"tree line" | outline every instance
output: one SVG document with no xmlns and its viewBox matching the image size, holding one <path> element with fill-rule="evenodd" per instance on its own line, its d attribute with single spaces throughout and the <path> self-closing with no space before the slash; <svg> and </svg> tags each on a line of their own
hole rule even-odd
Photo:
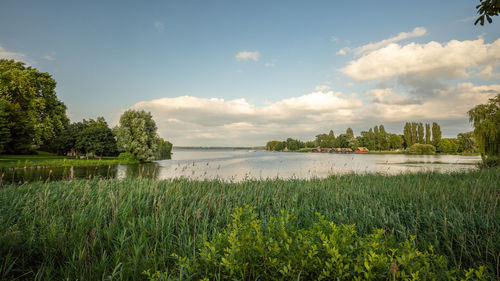
<svg viewBox="0 0 500 281">
<path fill-rule="evenodd" d="M 305 142 L 290 138 L 284 141 L 269 141 L 266 145 L 266 149 L 272 151 L 280 151 L 284 150 L 297 151 L 301 149 L 314 148 L 350 148 L 354 150 L 358 147 L 365 147 L 372 151 L 383 151 L 406 150 L 417 153 L 432 153 L 437 151 L 446 153 L 463 152 L 471 152 L 477 150 L 474 136 L 472 132 L 458 134 L 456 138 L 441 138 L 442 134 L 440 126 L 435 122 L 432 123 L 432 130 L 430 124 L 426 124 L 414 122 L 406 122 L 404 126 L 402 135 L 393 133 L 386 132 L 384 125 L 377 125 L 367 131 L 362 131 L 359 136 L 354 136 L 353 128 L 347 128 L 345 133 L 336 136 L 332 129 L 328 134 L 324 133 L 316 136 L 315 140 Z"/>
<path fill-rule="evenodd" d="M 103 117 L 71 123 L 66 115 L 66 106 L 58 99 L 55 91 L 56 83 L 50 74 L 40 72 L 36 69 L 17 61 L 0 59 L 0 154 L 32 154 L 38 149 L 63 155 L 93 157 L 114 156 L 124 153 L 123 157 L 129 157 L 142 161 L 150 161 L 154 159 L 165 159 L 170 157 L 172 144 L 158 136 L 156 125 L 149 112 L 142 111 L 128 110 L 121 116 L 119 125 L 111 129 Z"/>
</svg>

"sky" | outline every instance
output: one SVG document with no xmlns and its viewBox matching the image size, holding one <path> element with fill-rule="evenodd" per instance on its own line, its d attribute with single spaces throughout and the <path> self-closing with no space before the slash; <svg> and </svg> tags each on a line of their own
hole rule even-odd
<svg viewBox="0 0 500 281">
<path fill-rule="evenodd" d="M 495 17 L 492 25 L 474 26 L 476 1 L 465 0 L 419 1 L 189 1 L 52 1 L 2 0 L 0 12 L 0 58 L 20 60 L 41 71 L 50 73 L 57 82 L 57 95 L 66 105 L 69 118 L 73 122 L 103 116 L 112 127 L 118 124 L 120 115 L 127 109 L 145 110 L 151 112 L 158 126 L 158 135 L 178 146 L 262 146 L 269 140 L 283 140 L 289 137 L 309 140 L 332 129 L 337 136 L 351 126 L 356 134 L 383 123 L 387 131 L 401 134 L 405 122 L 439 122 L 444 137 L 455 137 L 458 133 L 472 130 L 465 113 L 471 108 L 500 93 L 500 18 Z"/>
</svg>

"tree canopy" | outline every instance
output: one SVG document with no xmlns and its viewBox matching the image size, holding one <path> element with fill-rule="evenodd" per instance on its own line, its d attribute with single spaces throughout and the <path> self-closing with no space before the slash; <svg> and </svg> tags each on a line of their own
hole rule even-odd
<svg viewBox="0 0 500 281">
<path fill-rule="evenodd" d="M 0 136 L 2 137 L 0 143 L 0 153 L 4 152 L 11 153 L 29 153 L 32 149 L 33 145 L 41 146 L 46 144 L 68 126 L 69 121 L 66 115 L 66 107 L 57 97 L 55 91 L 56 83 L 48 73 L 43 73 L 21 62 L 17 62 L 13 60 L 0 59 Z"/>
<path fill-rule="evenodd" d="M 487 160 L 487 158 L 496 158 L 500 157 L 500 93 L 494 98 L 490 99 L 488 103 L 478 105 L 468 111 L 469 121 L 474 125 L 474 133 L 475 139 L 479 147 L 483 160 Z"/>
<path fill-rule="evenodd" d="M 156 133 L 157 127 L 155 122 L 152 118 L 151 113 L 143 111 L 128 110 L 123 113 L 120 119 L 119 126 L 116 130 L 117 139 L 119 147 L 125 151 L 131 153 L 141 161 L 150 161 L 154 159 L 158 144 L 157 140 L 158 138 Z"/>
</svg>

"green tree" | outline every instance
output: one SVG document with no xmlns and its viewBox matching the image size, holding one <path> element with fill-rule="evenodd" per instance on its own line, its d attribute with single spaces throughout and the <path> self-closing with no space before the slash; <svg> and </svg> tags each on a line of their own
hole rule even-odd
<svg viewBox="0 0 500 281">
<path fill-rule="evenodd" d="M 88 121 L 84 120 L 83 122 L 84 128 L 76 134 L 75 149 L 83 153 L 88 157 L 88 154 L 91 153 L 94 155 L 102 157 L 104 155 L 108 156 L 117 154 L 117 145 L 116 140 L 114 134 L 107 124 L 103 117 L 98 117 L 96 121 L 91 119 Z"/>
<path fill-rule="evenodd" d="M 352 138 L 354 138 L 354 133 L 352 129 L 353 128 L 347 128 L 346 133 L 346 135 Z"/>
<path fill-rule="evenodd" d="M 132 110 L 127 110 L 121 116 L 118 129 L 116 130 L 117 134 L 117 139 L 119 146 L 123 148 L 123 150 L 132 154 L 139 160 L 143 162 L 154 160 L 154 153 L 156 150 L 157 142 L 156 125 L 149 112 Z"/>
<path fill-rule="evenodd" d="M 411 126 L 409 122 L 406 122 L 404 128 L 404 139 L 406 146 L 406 148 L 410 147 L 413 144 L 411 140 Z"/>
<path fill-rule="evenodd" d="M 417 142 L 419 143 L 424 144 L 425 135 L 424 134 L 424 127 L 422 123 L 418 123 L 417 129 L 418 131 L 418 137 Z"/>
<path fill-rule="evenodd" d="M 466 133 L 460 133 L 457 135 L 458 145 L 458 152 L 474 151 L 475 145 L 475 140 L 473 134 L 473 132 L 468 132 Z"/>
<path fill-rule="evenodd" d="M 158 137 L 156 141 L 157 143 L 157 148 L 154 154 L 155 161 L 156 160 L 170 159 L 171 157 L 172 143 L 168 142 L 170 141 L 165 141 L 163 138 L 159 137 Z"/>
<path fill-rule="evenodd" d="M 379 125 L 379 135 L 378 140 L 379 146 L 381 150 L 389 150 L 389 145 L 388 136 L 383 125 Z"/>
<path fill-rule="evenodd" d="M 426 123 L 425 126 L 425 144 L 430 144 L 431 137 L 430 124 Z"/>
<path fill-rule="evenodd" d="M 474 24 L 476 25 L 479 23 L 484 26 L 485 18 L 491 25 L 492 21 L 491 16 L 498 16 L 500 12 L 500 0 L 480 0 L 480 4 L 476 6 L 477 11 L 480 15 L 477 19 Z"/>
<path fill-rule="evenodd" d="M 374 136 L 374 149 L 376 150 L 380 150 L 379 137 L 379 127 L 377 126 L 375 126 L 373 130 Z"/>
<path fill-rule="evenodd" d="M 418 135 L 417 128 L 417 124 L 416 122 L 412 122 L 411 125 L 411 143 L 412 145 L 418 142 Z"/>
<path fill-rule="evenodd" d="M 62 102 L 58 100 L 55 91 L 56 83 L 48 73 L 43 73 L 31 67 L 26 67 L 24 63 L 11 60 L 0 59 L 0 100 L 2 113 L 0 113 L 0 123 L 5 131 L 4 134 L 7 135 L 6 130 L 10 130 L 7 137 L 10 140 L 4 144 L 4 150 L 9 153 L 28 153 L 33 145 L 43 146 L 47 144 L 65 128 L 70 123 L 66 115 L 66 107 Z"/>
<path fill-rule="evenodd" d="M 403 138 L 399 135 L 395 134 L 389 134 L 389 146 L 391 150 L 399 149 L 403 148 L 403 144 L 404 142 Z"/>
<path fill-rule="evenodd" d="M 434 146 L 438 146 L 437 145 L 441 139 L 441 130 L 439 125 L 435 122 L 433 122 L 432 127 L 432 143 Z"/>
<path fill-rule="evenodd" d="M 500 93 L 494 98 L 490 99 L 489 103 L 478 105 L 468 111 L 469 119 L 473 124 L 474 128 L 474 135 L 480 150 L 484 163 L 488 165 L 488 161 L 494 165 L 498 164 L 498 160 L 500 157 Z"/>
</svg>

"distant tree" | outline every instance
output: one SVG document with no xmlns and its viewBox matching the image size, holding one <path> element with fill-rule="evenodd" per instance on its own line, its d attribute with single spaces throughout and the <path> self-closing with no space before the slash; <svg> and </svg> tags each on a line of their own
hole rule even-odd
<svg viewBox="0 0 500 281">
<path fill-rule="evenodd" d="M 437 145 L 441 139 L 441 130 L 439 125 L 435 122 L 433 122 L 432 127 L 432 143 L 434 146 L 438 146 Z"/>
<path fill-rule="evenodd" d="M 425 126 L 425 144 L 430 144 L 431 136 L 430 124 L 426 123 Z"/>
<path fill-rule="evenodd" d="M 99 116 L 96 121 L 91 119 L 88 121 L 84 120 L 83 123 L 84 127 L 81 131 L 77 132 L 76 137 L 75 147 L 77 151 L 84 153 L 88 157 L 89 153 L 100 157 L 101 159 L 104 155 L 108 156 L 117 154 L 117 145 L 114 133 L 112 131 L 108 126 L 104 118 Z"/>
<path fill-rule="evenodd" d="M 422 123 L 418 123 L 417 129 L 418 137 L 417 142 L 423 144 L 424 144 L 425 135 L 424 134 L 424 127 Z"/>
<path fill-rule="evenodd" d="M 406 122 L 404 128 L 403 132 L 404 130 L 403 136 L 404 134 L 404 139 L 406 146 L 404 147 L 409 147 L 413 144 L 411 138 L 411 126 L 409 122 Z"/>
<path fill-rule="evenodd" d="M 352 138 L 354 138 L 354 133 L 352 129 L 353 128 L 347 128 L 346 133 L 346 135 Z"/>
<path fill-rule="evenodd" d="M 0 115 L 0 125 L 3 133 L 3 150 L 8 153 L 29 153 L 33 145 L 45 145 L 61 132 L 69 123 L 66 113 L 66 107 L 62 102 L 58 100 L 55 91 L 56 83 L 48 73 L 43 73 L 31 67 L 27 67 L 24 63 L 11 60 L 0 59 L 0 109 L 3 111 Z"/>
<path fill-rule="evenodd" d="M 340 134 L 336 139 L 336 147 L 342 148 L 346 148 L 350 147 L 349 144 L 349 142 L 351 138 L 349 135 L 345 134 Z"/>
<path fill-rule="evenodd" d="M 469 119 L 473 124 L 474 128 L 474 135 L 483 159 L 483 163 L 489 166 L 499 165 L 500 159 L 500 93 L 494 98 L 490 99 L 489 103 L 478 105 L 468 111 Z"/>
<path fill-rule="evenodd" d="M 476 6 L 477 12 L 480 16 L 477 19 L 474 24 L 476 25 L 479 23 L 484 26 L 485 18 L 491 25 L 492 21 L 491 17 L 496 16 L 498 16 L 500 12 L 500 0 L 479 0 L 480 4 Z"/>
<path fill-rule="evenodd" d="M 417 128 L 417 124 L 416 122 L 412 122 L 411 125 L 411 143 L 412 145 L 418 142 L 418 135 Z"/>
<path fill-rule="evenodd" d="M 315 148 L 316 146 L 316 142 L 314 141 L 306 141 L 305 143 L 305 147 L 310 148 Z"/>
<path fill-rule="evenodd" d="M 376 126 L 373 128 L 374 138 L 374 149 L 376 150 L 380 150 L 381 148 L 380 149 L 379 136 L 379 130 L 378 126 Z"/>
<path fill-rule="evenodd" d="M 156 141 L 157 143 L 157 148 L 154 153 L 154 159 L 157 160 L 170 159 L 171 157 L 172 143 L 171 143 L 168 141 L 166 141 L 160 137 L 158 137 Z"/>
<path fill-rule="evenodd" d="M 460 133 L 457 135 L 458 145 L 458 151 L 461 152 L 470 151 L 474 151 L 475 147 L 475 140 L 473 134 L 473 132 L 469 132 L 465 133 Z"/>
<path fill-rule="evenodd" d="M 379 148 L 382 150 L 389 150 L 389 145 L 388 136 L 383 125 L 379 125 L 379 135 L 378 140 Z"/>
<path fill-rule="evenodd" d="M 120 146 L 127 152 L 131 153 L 139 160 L 143 162 L 146 161 L 150 161 L 154 159 L 154 153 L 156 150 L 157 142 L 156 125 L 149 112 L 132 110 L 127 110 L 122 114 L 117 131 L 117 140 Z"/>
<path fill-rule="evenodd" d="M 394 134 L 389 134 L 389 136 L 388 140 L 390 149 L 395 150 L 395 149 L 399 149 L 403 148 L 403 144 L 404 140 L 403 139 L 400 135 Z"/>
<path fill-rule="evenodd" d="M 266 145 L 266 149 L 270 151 L 280 151 L 284 149 L 285 147 L 284 143 L 280 141 L 269 141 Z"/>
<path fill-rule="evenodd" d="M 455 152 L 454 149 L 453 143 L 448 139 L 441 139 L 438 143 L 436 147 L 436 151 L 446 153 Z"/>
</svg>

